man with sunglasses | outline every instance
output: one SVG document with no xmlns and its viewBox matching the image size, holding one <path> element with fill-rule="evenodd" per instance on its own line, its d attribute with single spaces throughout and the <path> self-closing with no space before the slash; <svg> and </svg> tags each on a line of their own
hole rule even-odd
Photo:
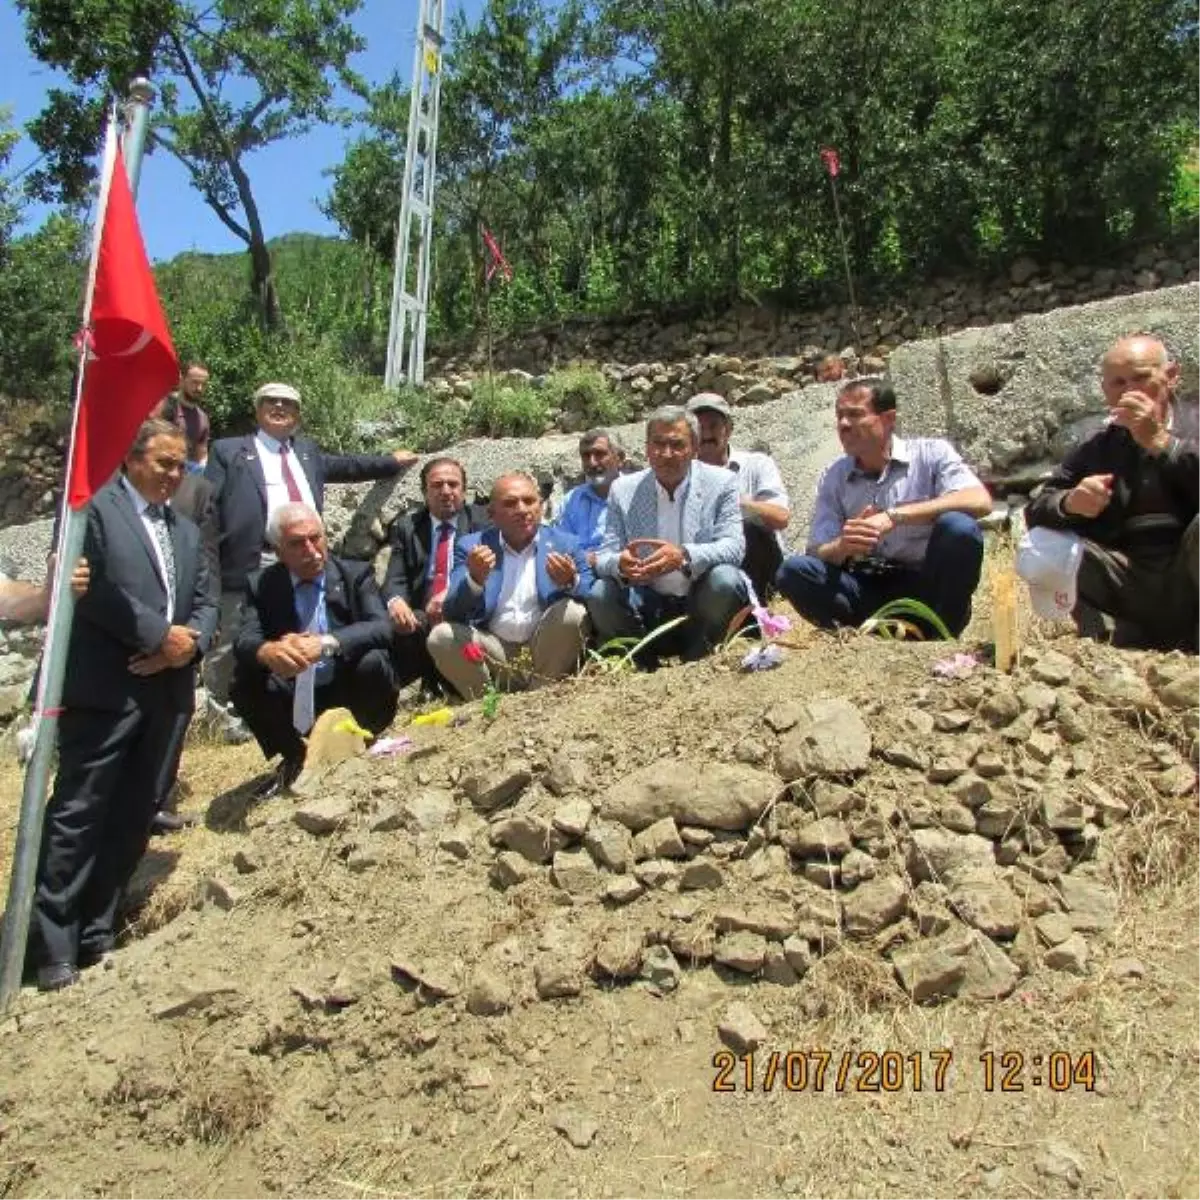
<svg viewBox="0 0 1200 1200">
<path fill-rule="evenodd" d="M 806 554 L 787 557 L 776 578 L 778 588 L 801 614 L 821 626 L 859 625 L 887 602 L 902 598 L 917 599 L 936 612 L 953 636 L 958 636 L 969 622 L 972 597 L 980 578 L 984 545 L 977 519 L 992 511 L 991 495 L 949 442 L 939 438 L 901 438 L 895 433 L 896 397 L 890 382 L 865 376 L 842 385 L 836 399 L 837 432 L 845 453 L 826 468 L 820 480 Z"/>
<path fill-rule="evenodd" d="M 301 394 L 295 387 L 274 381 L 261 386 L 254 394 L 256 433 L 217 440 L 211 447 L 205 473 L 213 486 L 220 528 L 221 597 L 219 642 L 205 669 L 205 682 L 210 698 L 226 715 L 233 665 L 231 647 L 240 627 L 240 608 L 250 573 L 275 561 L 273 549 L 267 544 L 266 533 L 271 516 L 286 503 L 304 503 L 321 514 L 326 483 L 372 480 L 394 476 L 414 464 L 419 456 L 403 448 L 386 455 L 336 455 L 323 452 L 312 440 L 298 433 L 301 420 Z"/>
</svg>

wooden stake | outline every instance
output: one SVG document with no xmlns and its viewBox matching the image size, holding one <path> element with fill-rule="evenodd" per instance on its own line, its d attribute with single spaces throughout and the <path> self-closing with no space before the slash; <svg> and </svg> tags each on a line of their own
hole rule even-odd
<svg viewBox="0 0 1200 1200">
<path fill-rule="evenodd" d="M 995 571 L 992 578 L 994 639 L 997 670 L 1006 673 L 1010 672 L 1019 658 L 1020 644 L 1020 634 L 1017 599 L 1017 576 L 1011 566 L 1005 566 Z"/>
</svg>

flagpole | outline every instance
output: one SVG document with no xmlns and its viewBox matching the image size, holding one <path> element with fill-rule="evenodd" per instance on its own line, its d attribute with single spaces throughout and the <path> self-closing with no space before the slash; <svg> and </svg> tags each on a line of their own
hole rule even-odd
<svg viewBox="0 0 1200 1200">
<path fill-rule="evenodd" d="M 75 598 L 68 582 L 83 549 L 87 523 L 86 508 L 71 508 L 68 487 L 64 486 L 47 632 L 34 708 L 34 747 L 26 772 L 0 945 L 0 1012 L 5 1011 L 20 990 L 50 776 Z M 70 481 L 88 351 L 88 334 L 108 192 L 116 157 L 116 113 L 108 121 L 86 291 L 76 380 L 72 431 L 64 480 Z M 122 146 L 131 192 L 136 196 L 153 87 L 141 77 L 133 82 L 125 112 L 128 122 Z"/>
<path fill-rule="evenodd" d="M 859 311 L 854 289 L 852 272 L 840 207 L 837 180 L 840 169 L 840 162 L 837 150 L 832 147 L 824 147 L 818 152 L 828 172 L 835 215 L 835 220 L 847 281 L 853 330 L 859 356 L 866 352 L 862 337 Z"/>
<path fill-rule="evenodd" d="M 858 306 L 855 294 L 848 250 L 840 209 L 836 177 L 831 174 L 830 179 L 836 222 L 847 280 L 852 319 L 857 345 L 857 353 L 860 358 L 867 350 L 862 340 Z"/>
</svg>

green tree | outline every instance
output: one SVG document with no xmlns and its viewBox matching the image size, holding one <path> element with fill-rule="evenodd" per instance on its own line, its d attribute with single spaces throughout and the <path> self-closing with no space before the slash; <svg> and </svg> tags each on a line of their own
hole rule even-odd
<svg viewBox="0 0 1200 1200">
<path fill-rule="evenodd" d="M 9 162 L 19 136 L 8 125 L 8 112 L 0 109 L 0 387 L 9 397 L 38 400 L 66 394 L 72 366 L 71 337 L 77 318 L 82 282 L 84 231 L 77 220 L 66 214 L 55 214 L 35 232 L 22 234 L 19 227 L 25 203 L 23 190 L 9 172 Z"/>
<path fill-rule="evenodd" d="M 50 160 L 33 182 L 44 198 L 78 202 L 93 177 L 91 162 L 109 95 L 123 92 L 134 75 L 149 75 L 161 89 L 146 149 L 168 153 L 183 165 L 193 186 L 224 225 L 246 245 L 250 260 L 250 287 L 265 326 L 275 332 L 285 326 L 264 229 L 249 174 L 249 161 L 257 150 L 306 132 L 312 125 L 346 118 L 333 102 L 336 82 L 361 92 L 364 86 L 348 65 L 350 56 L 364 46 L 348 22 L 361 0 L 217 0 L 213 5 L 171 0 L 20 0 L 30 47 L 39 60 L 68 73 L 71 89 L 53 89 L 42 113 L 31 125 L 31 135 Z"/>
</svg>

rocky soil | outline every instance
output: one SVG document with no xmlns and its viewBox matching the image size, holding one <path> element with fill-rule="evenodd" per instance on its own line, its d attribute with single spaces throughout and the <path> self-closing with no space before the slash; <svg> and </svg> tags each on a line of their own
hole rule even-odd
<svg viewBox="0 0 1200 1200">
<path fill-rule="evenodd" d="M 559 1195 L 1194 1195 L 1197 1187 L 1196 660 L 1123 653 L 1065 638 L 1034 641 L 1012 677 L 980 664 L 961 679 L 938 673 L 947 648 L 795 634 L 783 667 L 763 675 L 739 672 L 742 644 L 711 661 L 643 676 L 595 674 L 504 701 L 494 722 L 465 705 L 455 726 L 403 728 L 411 749 L 392 759 L 357 757 L 306 777 L 301 796 L 251 804 L 246 779 L 262 765 L 253 749 L 191 746 L 183 768 L 202 827 L 156 843 L 139 877 L 139 909 L 126 946 L 74 990 L 49 998 L 25 993 L 0 1028 L 0 1194 Z M 0 777 L 15 814 L 15 770 Z"/>
</svg>

